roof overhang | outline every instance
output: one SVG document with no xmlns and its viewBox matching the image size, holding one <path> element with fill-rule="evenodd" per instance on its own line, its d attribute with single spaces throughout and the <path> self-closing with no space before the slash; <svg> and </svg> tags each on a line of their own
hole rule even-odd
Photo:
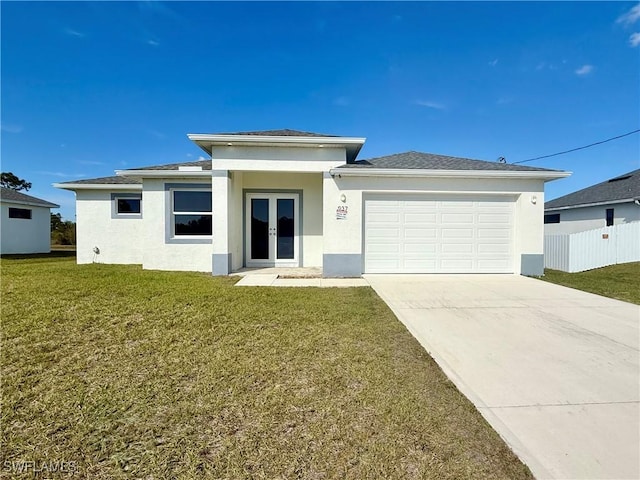
<svg viewBox="0 0 640 480">
<path fill-rule="evenodd" d="M 88 190 L 86 189 L 95 190 L 142 190 L 142 184 L 100 184 L 78 183 L 53 183 L 53 187 L 72 191 L 81 190 Z"/>
<path fill-rule="evenodd" d="M 498 170 L 494 171 L 482 170 L 445 170 L 423 169 L 400 169 L 378 168 L 366 168 L 335 168 L 330 170 L 330 174 L 334 177 L 402 177 L 461 178 L 496 178 L 529 179 L 539 179 L 547 181 L 568 177 L 572 172 L 560 171 L 502 171 Z"/>
<path fill-rule="evenodd" d="M 366 138 L 358 137 L 329 137 L 307 136 L 289 136 L 243 135 L 203 134 L 187 134 L 188 138 L 195 143 L 208 154 L 211 155 L 214 147 L 243 146 L 308 147 L 323 148 L 323 147 L 334 148 L 342 147 L 346 149 L 347 155 L 347 162 L 354 161 L 366 140 Z"/>
<path fill-rule="evenodd" d="M 571 209 L 598 206 L 610 205 L 626 203 L 632 203 L 640 199 L 640 198 L 629 198 L 625 199 L 613 200 L 608 201 L 596 202 L 581 204 L 565 206 L 557 207 L 545 207 L 545 212 L 550 211 L 570 210 Z"/>
</svg>

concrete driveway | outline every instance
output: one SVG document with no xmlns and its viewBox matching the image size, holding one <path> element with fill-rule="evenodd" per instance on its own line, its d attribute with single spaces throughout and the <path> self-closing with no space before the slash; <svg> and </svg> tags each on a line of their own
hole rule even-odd
<svg viewBox="0 0 640 480">
<path fill-rule="evenodd" d="M 438 363 L 453 382 L 472 402 L 538 478 L 587 479 L 640 479 L 640 307 L 525 277 L 509 275 L 366 275 L 368 282 Z"/>
</svg>

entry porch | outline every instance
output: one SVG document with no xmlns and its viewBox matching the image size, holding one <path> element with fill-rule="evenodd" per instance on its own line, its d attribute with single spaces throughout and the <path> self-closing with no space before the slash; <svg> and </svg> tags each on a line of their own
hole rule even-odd
<svg viewBox="0 0 640 480">
<path fill-rule="evenodd" d="M 319 172 L 223 171 L 214 170 L 212 183 L 213 211 L 212 271 L 214 275 L 226 275 L 246 269 L 282 268 L 286 269 L 311 268 L 319 277 L 322 273 L 323 243 L 323 174 Z"/>
</svg>

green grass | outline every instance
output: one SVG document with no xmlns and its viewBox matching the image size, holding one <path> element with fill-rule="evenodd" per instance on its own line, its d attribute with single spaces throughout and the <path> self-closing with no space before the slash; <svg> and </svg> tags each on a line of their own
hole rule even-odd
<svg viewBox="0 0 640 480">
<path fill-rule="evenodd" d="M 6 462 L 74 462 L 81 478 L 164 478 L 447 479 L 532 478 L 530 473 L 397 320 L 370 288 L 332 289 L 238 288 L 233 278 L 214 278 L 207 274 L 145 271 L 136 266 L 76 265 L 73 258 L 43 256 L 30 259 L 2 258 L 2 412 L 0 475 L 7 475 Z"/>
<path fill-rule="evenodd" d="M 640 278 L 640 262 L 635 262 L 610 266 L 578 273 L 569 273 L 547 269 L 542 280 L 616 299 L 637 304 L 640 304 L 640 290 L 637 283 Z"/>
</svg>

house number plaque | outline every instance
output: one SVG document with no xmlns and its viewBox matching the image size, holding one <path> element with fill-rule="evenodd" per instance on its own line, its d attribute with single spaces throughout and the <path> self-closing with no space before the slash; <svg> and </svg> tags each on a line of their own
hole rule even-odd
<svg viewBox="0 0 640 480">
<path fill-rule="evenodd" d="M 348 206 L 343 205 L 339 205 L 336 210 L 336 219 L 339 220 L 345 220 L 347 216 L 348 210 Z"/>
</svg>

